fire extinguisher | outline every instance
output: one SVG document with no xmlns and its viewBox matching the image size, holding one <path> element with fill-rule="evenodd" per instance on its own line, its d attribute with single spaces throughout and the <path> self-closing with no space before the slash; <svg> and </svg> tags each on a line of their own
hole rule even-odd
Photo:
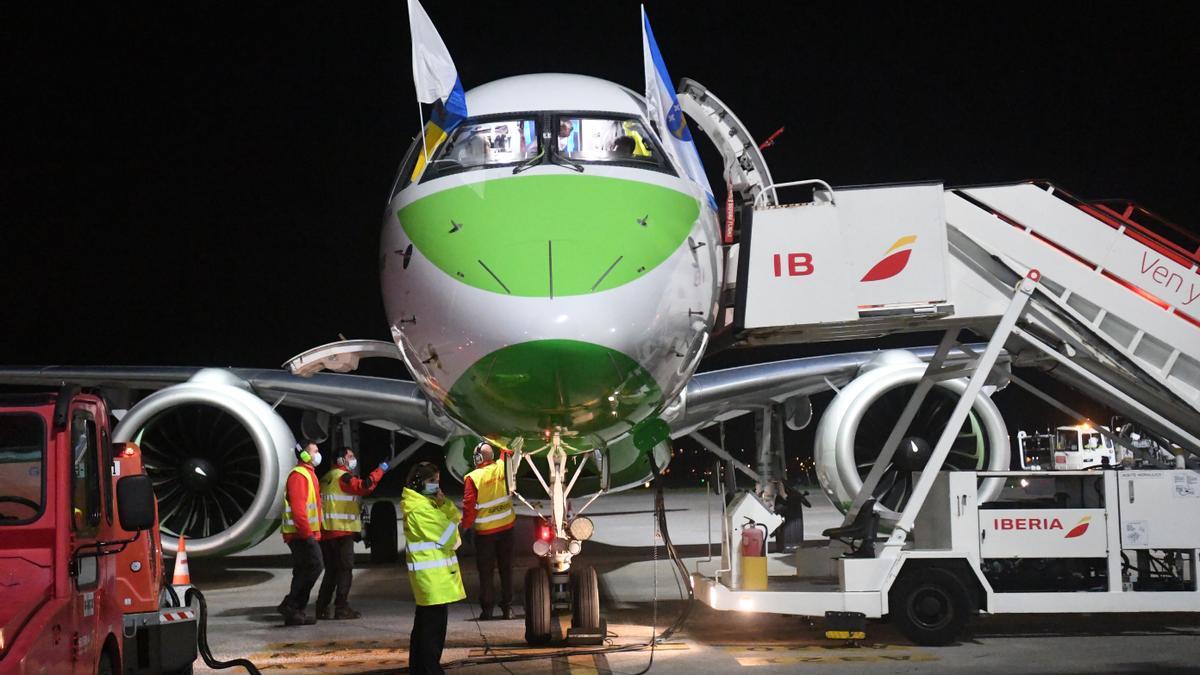
<svg viewBox="0 0 1200 675">
<path fill-rule="evenodd" d="M 743 526 L 741 532 L 741 553 L 743 557 L 760 557 L 765 555 L 765 543 L 767 534 L 767 530 L 766 526 L 746 518 L 747 522 Z"/>
</svg>

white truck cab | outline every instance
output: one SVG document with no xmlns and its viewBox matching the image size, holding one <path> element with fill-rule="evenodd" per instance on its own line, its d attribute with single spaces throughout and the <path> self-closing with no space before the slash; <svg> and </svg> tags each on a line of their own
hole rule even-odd
<svg viewBox="0 0 1200 675">
<path fill-rule="evenodd" d="M 1078 471 L 1101 466 L 1107 457 L 1109 465 L 1114 465 L 1116 461 L 1114 445 L 1112 440 L 1090 425 L 1082 424 L 1070 426 L 1061 426 L 1056 429 L 1054 457 L 1054 470 Z"/>
</svg>

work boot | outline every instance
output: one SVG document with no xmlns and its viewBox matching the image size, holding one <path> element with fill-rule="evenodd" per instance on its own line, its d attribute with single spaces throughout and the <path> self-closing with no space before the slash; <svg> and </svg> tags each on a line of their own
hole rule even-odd
<svg viewBox="0 0 1200 675">
<path fill-rule="evenodd" d="M 478 620 L 483 621 L 490 621 L 493 617 L 492 608 L 488 607 L 484 607 L 479 616 Z"/>
<path fill-rule="evenodd" d="M 510 620 L 514 618 L 514 615 L 511 606 L 501 606 L 501 613 L 502 619 L 506 620 Z"/>
<path fill-rule="evenodd" d="M 316 623 L 316 618 L 308 618 L 304 612 L 288 608 L 288 611 L 284 615 L 284 626 L 291 626 L 312 625 Z"/>
<path fill-rule="evenodd" d="M 332 615 L 332 619 L 339 620 L 349 620 L 361 618 L 361 613 L 347 606 L 345 607 L 338 607 Z"/>
<path fill-rule="evenodd" d="M 286 618 L 292 611 L 285 598 L 276 608 L 277 613 Z"/>
<path fill-rule="evenodd" d="M 316 615 L 319 620 L 328 620 L 336 618 L 332 607 L 328 606 L 317 607 Z"/>
</svg>

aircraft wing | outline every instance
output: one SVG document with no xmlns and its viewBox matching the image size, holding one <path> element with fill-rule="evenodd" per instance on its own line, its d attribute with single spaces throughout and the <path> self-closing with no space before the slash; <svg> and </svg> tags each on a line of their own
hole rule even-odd
<svg viewBox="0 0 1200 675">
<path fill-rule="evenodd" d="M 322 412 L 398 431 L 439 445 L 464 430 L 431 406 L 417 385 L 412 381 L 338 373 L 320 372 L 304 378 L 278 369 L 221 368 L 245 383 L 255 394 L 272 405 Z M 841 387 L 855 378 L 862 366 L 881 352 L 872 350 L 766 362 L 695 374 L 676 403 L 664 413 L 675 438 L 768 405 Z M 117 402 L 127 398 L 130 391 L 154 391 L 187 381 L 204 369 L 196 367 L 121 366 L 0 366 L 0 384 L 55 386 L 66 382 L 100 388 Z M 933 347 L 908 349 L 924 361 L 932 357 Z M 964 358 L 960 352 L 953 353 L 950 361 Z"/>
<path fill-rule="evenodd" d="M 841 388 L 855 378 L 863 365 L 880 354 L 879 349 L 768 362 L 699 373 L 694 375 L 675 406 L 668 409 L 666 416 L 673 437 L 682 436 L 720 421 L 742 415 L 767 405 L 782 403 L 786 400 Z M 930 360 L 935 350 L 932 346 L 906 349 L 923 360 Z M 948 364 L 961 361 L 967 357 L 955 349 L 947 359 Z M 972 348 L 982 349 L 983 345 L 973 345 Z"/>
<path fill-rule="evenodd" d="M 283 370 L 268 369 L 221 368 L 247 384 L 252 391 L 269 404 L 322 412 L 391 429 L 441 445 L 456 428 L 452 422 L 432 409 L 417 385 L 410 381 L 335 373 L 319 373 L 303 378 Z M 20 385 L 53 386 L 69 383 L 100 388 L 117 401 L 123 400 L 132 391 L 154 391 L 187 381 L 204 369 L 196 367 L 99 366 L 89 367 L 61 366 L 0 366 L 0 383 Z"/>
</svg>

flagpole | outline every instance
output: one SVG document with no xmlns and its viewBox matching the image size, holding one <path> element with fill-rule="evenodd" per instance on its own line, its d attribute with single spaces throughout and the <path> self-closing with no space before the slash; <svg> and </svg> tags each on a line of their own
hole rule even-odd
<svg viewBox="0 0 1200 675">
<path fill-rule="evenodd" d="M 414 83 L 419 90 L 420 84 L 416 74 L 416 65 L 418 61 L 417 54 L 417 43 L 415 36 L 413 16 L 414 15 L 413 8 L 414 0 L 408 0 L 407 5 L 410 26 L 410 30 L 415 38 L 411 41 L 411 48 L 412 62 L 414 65 Z M 423 111 L 421 107 L 420 91 L 414 91 L 417 97 L 418 113 L 420 123 L 419 132 L 418 132 L 421 139 L 423 151 L 423 164 L 427 163 L 430 159 L 425 137 L 426 137 L 424 126 Z"/>
<path fill-rule="evenodd" d="M 425 125 L 423 117 L 423 112 L 420 100 L 418 100 L 418 112 L 420 121 L 419 136 L 420 136 L 423 149 L 423 155 L 425 164 L 429 161 L 429 152 L 426 143 L 426 136 L 424 128 Z"/>
</svg>

